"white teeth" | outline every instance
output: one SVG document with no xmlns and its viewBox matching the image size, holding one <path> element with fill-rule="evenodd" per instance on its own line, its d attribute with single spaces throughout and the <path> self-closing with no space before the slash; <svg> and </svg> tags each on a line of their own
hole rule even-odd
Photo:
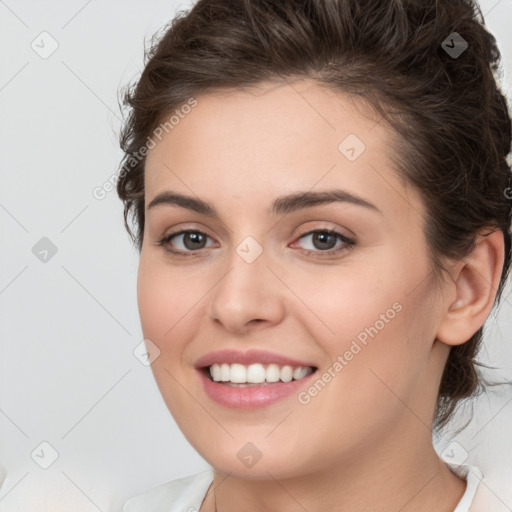
<svg viewBox="0 0 512 512">
<path fill-rule="evenodd" d="M 291 366 L 283 366 L 280 371 L 280 379 L 284 382 L 288 382 L 292 381 L 293 377 L 293 370 Z"/>
<path fill-rule="evenodd" d="M 247 381 L 247 370 L 245 366 L 241 364 L 232 364 L 230 370 L 230 381 L 234 383 L 246 383 Z"/>
<path fill-rule="evenodd" d="M 293 370 L 293 379 L 296 380 L 303 378 L 308 375 L 308 368 L 306 367 L 298 367 Z"/>
<path fill-rule="evenodd" d="M 210 375 L 215 382 L 229 382 L 239 384 L 246 384 L 244 383 L 254 384 L 282 382 L 288 382 L 301 379 L 313 372 L 312 368 L 308 367 L 293 367 L 289 365 L 280 366 L 276 364 L 270 364 L 265 367 L 263 364 L 257 363 L 246 366 L 238 363 L 232 364 L 223 363 L 221 364 L 214 364 L 210 366 Z"/>
<path fill-rule="evenodd" d="M 250 364 L 247 369 L 247 383 L 261 383 L 265 381 L 266 375 L 265 369 L 262 364 Z"/>
<path fill-rule="evenodd" d="M 278 365 L 276 364 L 269 364 L 266 370 L 266 381 L 269 382 L 278 382 L 280 379 L 280 370 Z"/>
<path fill-rule="evenodd" d="M 210 375 L 213 381 L 217 382 L 220 381 L 220 374 L 219 369 L 220 369 L 219 365 L 213 364 L 215 365 L 211 365 L 209 369 Z"/>
<path fill-rule="evenodd" d="M 231 380 L 230 379 L 230 365 L 229 365 L 225 363 L 220 366 L 221 370 L 221 376 L 220 380 L 224 382 Z"/>
<path fill-rule="evenodd" d="M 221 371 L 219 365 L 213 365 L 211 368 L 211 374 L 214 381 L 220 381 L 221 379 Z"/>
</svg>

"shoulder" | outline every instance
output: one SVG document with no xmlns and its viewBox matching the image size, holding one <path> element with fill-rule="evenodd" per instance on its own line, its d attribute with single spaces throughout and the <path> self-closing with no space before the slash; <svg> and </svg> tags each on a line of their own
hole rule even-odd
<svg viewBox="0 0 512 512">
<path fill-rule="evenodd" d="M 209 487 L 213 480 L 213 471 L 211 468 L 200 473 L 171 481 L 153 488 L 128 500 L 124 505 L 122 511 L 125 512 L 169 512 L 180 511 L 178 512 L 198 511 Z"/>
</svg>

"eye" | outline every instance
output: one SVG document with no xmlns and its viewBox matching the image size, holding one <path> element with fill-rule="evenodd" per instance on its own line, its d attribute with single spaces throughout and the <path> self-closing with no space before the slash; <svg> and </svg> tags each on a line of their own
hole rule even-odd
<svg viewBox="0 0 512 512">
<path fill-rule="evenodd" d="M 187 256 L 187 253 L 194 252 L 205 248 L 206 239 L 210 238 L 206 233 L 195 230 L 183 230 L 178 232 L 167 235 L 158 241 L 158 245 L 164 246 L 166 250 L 178 256 Z M 178 246 L 176 250 L 170 247 L 175 244 Z M 175 238 L 178 242 L 172 242 Z"/>
<path fill-rule="evenodd" d="M 310 238 L 310 247 L 305 247 L 306 253 L 311 254 L 318 253 L 319 255 L 332 254 L 351 248 L 355 246 L 355 241 L 349 238 L 335 230 L 329 229 L 317 229 L 309 232 L 301 236 L 298 240 L 304 240 Z M 339 241 L 338 245 L 335 244 Z"/>
</svg>

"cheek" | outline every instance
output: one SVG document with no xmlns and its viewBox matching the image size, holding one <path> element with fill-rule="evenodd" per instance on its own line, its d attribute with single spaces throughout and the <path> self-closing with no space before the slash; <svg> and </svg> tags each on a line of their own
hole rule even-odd
<svg viewBox="0 0 512 512">
<path fill-rule="evenodd" d="M 427 365 L 436 330 L 437 312 L 434 297 L 434 288 L 431 280 L 424 278 L 429 275 L 427 260 L 413 259 L 398 253 L 379 258 L 380 263 L 366 266 L 362 269 L 337 269 L 314 276 L 303 274 L 288 282 L 298 296 L 306 298 L 308 309 L 302 316 L 303 320 L 307 318 L 307 327 L 326 355 L 323 371 L 329 371 L 336 375 L 340 393 L 344 394 L 346 389 L 350 389 L 350 395 L 379 405 L 380 400 L 393 397 L 386 385 L 398 394 L 407 395 L 408 390 Z"/>
<path fill-rule="evenodd" d="M 137 299 L 140 319 L 144 337 L 157 342 L 172 325 L 172 321 L 175 315 L 173 311 L 175 307 L 168 294 L 165 278 L 162 279 L 161 273 L 157 272 L 156 267 L 151 266 L 143 256 L 140 261 L 137 280 Z"/>
<path fill-rule="evenodd" d="M 171 411 L 179 411 L 183 409 L 183 405 L 180 401 L 180 389 L 179 382 L 184 381 L 180 370 L 185 366 L 183 362 L 188 333 L 183 330 L 187 328 L 186 314 L 195 302 L 191 296 L 190 287 L 186 287 L 181 281 L 171 278 L 176 272 L 167 272 L 153 259 L 142 251 L 139 266 L 137 280 L 137 297 L 140 320 L 144 338 L 149 339 L 159 348 L 161 354 L 151 363 L 151 369 L 164 400 Z"/>
<path fill-rule="evenodd" d="M 176 397 L 180 396 L 178 383 L 183 380 L 182 370 L 184 363 L 187 339 L 192 335 L 185 330 L 191 325 L 187 322 L 187 314 L 194 302 L 190 297 L 190 289 L 180 284 L 180 280 L 172 280 L 172 274 L 161 270 L 161 265 L 157 265 L 148 258 L 141 256 L 138 273 L 137 284 L 137 297 L 140 320 L 144 338 L 152 341 L 159 349 L 159 355 L 150 365 L 157 384 L 169 409 L 175 410 L 180 408 L 175 403 Z"/>
<path fill-rule="evenodd" d="M 179 270 L 168 268 L 149 256 L 142 254 L 140 260 L 137 279 L 137 299 L 140 318 L 144 336 L 154 340 L 158 345 L 167 344 L 166 340 L 178 340 L 174 333 L 187 325 L 187 316 L 197 304 L 202 294 L 201 281 L 184 279 L 179 277 Z"/>
<path fill-rule="evenodd" d="M 401 314 L 404 300 L 403 287 L 403 277 L 395 276 L 392 268 L 376 268 L 375 263 L 362 269 L 355 266 L 321 267 L 311 270 L 296 272 L 289 271 L 283 278 L 300 300 L 296 305 L 293 315 L 303 323 L 307 320 L 306 328 L 313 333 L 315 340 L 323 346 L 332 358 L 348 349 L 351 341 L 358 339 L 362 344 L 388 330 Z"/>
<path fill-rule="evenodd" d="M 349 416 L 358 425 L 360 418 L 368 418 L 368 428 L 390 423 L 399 415 L 404 413 L 404 404 L 412 405 L 419 390 L 426 382 L 432 345 L 435 338 L 436 314 L 435 307 L 432 303 L 432 290 L 425 286 L 408 295 L 397 287 L 396 293 L 387 294 L 364 301 L 364 296 L 353 296 L 352 303 L 345 302 L 346 309 L 342 314 L 349 310 L 354 314 L 331 324 L 338 334 L 329 338 L 324 336 L 324 347 L 331 357 L 331 361 L 323 371 L 334 373 L 333 384 L 315 405 L 321 409 L 328 408 L 330 404 L 337 403 L 340 407 L 331 411 L 333 425 Z"/>
</svg>

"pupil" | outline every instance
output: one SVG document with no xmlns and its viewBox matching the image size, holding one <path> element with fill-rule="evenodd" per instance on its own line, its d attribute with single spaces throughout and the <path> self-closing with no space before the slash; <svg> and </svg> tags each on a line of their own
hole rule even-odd
<svg viewBox="0 0 512 512">
<path fill-rule="evenodd" d="M 202 248 L 202 246 L 201 242 L 205 243 L 204 242 L 204 236 L 200 233 L 186 233 L 184 237 L 184 244 L 187 248 L 188 249 L 197 249 L 198 247 L 199 246 L 193 244 L 199 244 L 201 247 L 198 248 Z M 192 241 L 190 242 L 192 243 L 187 243 L 188 240 Z"/>
<path fill-rule="evenodd" d="M 313 240 L 316 245 L 318 249 L 330 249 L 334 247 L 336 240 L 334 235 L 326 232 L 319 233 L 315 233 Z M 334 242 L 334 245 L 331 243 L 328 242 Z"/>
</svg>

